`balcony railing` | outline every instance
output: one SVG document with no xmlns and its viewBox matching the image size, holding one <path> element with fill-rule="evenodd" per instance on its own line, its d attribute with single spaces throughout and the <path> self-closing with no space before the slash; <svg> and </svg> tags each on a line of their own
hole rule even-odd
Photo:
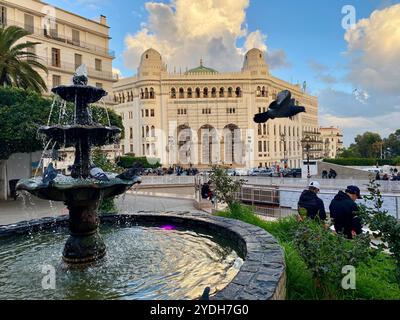
<svg viewBox="0 0 400 320">
<path fill-rule="evenodd" d="M 303 131 L 303 135 L 321 135 L 321 133 L 320 132 L 308 131 Z"/>
<path fill-rule="evenodd" d="M 50 68 L 54 68 L 59 69 L 62 71 L 74 73 L 76 69 L 78 66 L 73 63 L 62 61 L 58 61 L 58 63 L 56 63 L 52 59 L 52 58 L 43 57 L 39 57 L 38 63 L 39 62 L 45 65 Z M 93 68 L 88 67 L 88 76 L 91 77 L 105 79 L 110 81 L 114 80 L 118 80 L 118 74 L 116 73 L 105 71 L 100 71 Z"/>
<path fill-rule="evenodd" d="M 55 31 L 50 30 L 50 33 L 45 29 L 41 28 L 37 28 L 32 26 L 27 26 L 23 23 L 6 19 L 8 20 L 0 26 L 17 26 L 25 29 L 33 34 L 49 39 L 83 48 L 102 55 L 108 55 L 115 59 L 115 52 L 104 47 L 99 46 L 79 40 L 74 39 L 67 37 L 58 35 Z"/>
</svg>

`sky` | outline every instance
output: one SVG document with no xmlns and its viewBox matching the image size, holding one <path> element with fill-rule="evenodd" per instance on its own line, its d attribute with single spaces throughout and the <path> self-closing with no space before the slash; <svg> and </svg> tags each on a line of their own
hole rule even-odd
<svg viewBox="0 0 400 320">
<path fill-rule="evenodd" d="M 133 76 L 136 72 L 142 51 L 151 47 L 159 51 L 170 72 L 198 66 L 201 58 L 206 66 L 222 71 L 238 71 L 242 68 L 244 52 L 254 47 L 263 50 L 272 75 L 292 83 L 307 83 L 307 92 L 319 98 L 319 118 L 321 126 L 338 126 L 343 129 L 345 147 L 353 142 L 356 135 L 368 131 L 380 133 L 384 137 L 400 128 L 400 0 L 201 0 L 48 0 L 47 3 L 95 20 L 102 14 L 106 16 L 110 27 L 110 48 L 117 53 L 113 66 L 124 77 Z"/>
</svg>

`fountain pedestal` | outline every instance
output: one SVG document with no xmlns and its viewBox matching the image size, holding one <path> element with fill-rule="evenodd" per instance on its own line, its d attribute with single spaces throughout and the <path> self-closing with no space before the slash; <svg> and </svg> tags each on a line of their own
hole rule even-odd
<svg viewBox="0 0 400 320">
<path fill-rule="evenodd" d="M 94 200 L 90 201 L 77 201 L 66 203 L 69 211 L 69 222 L 70 236 L 65 245 L 63 253 L 63 260 L 69 263 L 86 263 L 94 261 L 103 257 L 106 253 L 106 248 L 102 238 L 98 232 L 99 220 L 98 214 L 99 200 Z"/>
</svg>

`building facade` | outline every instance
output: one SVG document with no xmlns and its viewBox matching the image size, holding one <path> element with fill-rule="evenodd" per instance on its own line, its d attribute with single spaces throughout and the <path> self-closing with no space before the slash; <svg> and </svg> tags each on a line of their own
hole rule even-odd
<svg viewBox="0 0 400 320">
<path fill-rule="evenodd" d="M 242 70 L 238 72 L 224 73 L 205 67 L 201 61 L 200 66 L 183 73 L 169 73 L 161 55 L 152 48 L 143 53 L 136 77 L 120 79 L 114 86 L 115 111 L 122 116 L 125 129 L 125 138 L 121 142 L 121 154 L 133 153 L 138 156 L 145 156 L 159 159 L 164 166 L 175 165 L 205 167 L 216 164 L 237 167 L 269 167 L 275 165 L 293 167 L 300 167 L 304 156 L 303 137 L 308 133 L 319 134 L 317 98 L 306 94 L 299 85 L 294 85 L 271 76 L 262 51 L 253 48 L 245 56 Z M 275 119 L 259 125 L 253 122 L 254 114 L 265 111 L 280 91 L 285 89 L 290 90 L 297 104 L 306 107 L 306 112 L 289 119 Z M 320 146 L 312 145 L 310 152 L 315 159 L 320 159 L 322 151 Z"/>
<path fill-rule="evenodd" d="M 321 127 L 320 129 L 322 141 L 323 141 L 323 154 L 324 158 L 336 158 L 339 153 L 343 150 L 343 135 L 341 130 L 337 127 Z"/>
<path fill-rule="evenodd" d="M 49 91 L 45 94 L 50 94 L 50 89 L 61 84 L 66 85 L 70 84 L 74 72 L 79 65 L 86 64 L 88 70 L 89 84 L 95 86 L 104 88 L 108 92 L 112 92 L 113 83 L 117 81 L 117 76 L 112 71 L 112 62 L 115 56 L 113 52 L 109 50 L 109 29 L 105 16 L 101 16 L 99 22 L 82 17 L 70 12 L 49 5 L 41 1 L 33 0 L 0 0 L 0 26 L 20 26 L 32 34 L 23 38 L 24 42 L 40 42 L 35 47 L 33 52 L 39 56 L 39 61 L 48 68 L 48 74 L 38 70 L 45 81 Z M 114 100 L 106 96 L 105 100 L 109 105 Z"/>
</svg>

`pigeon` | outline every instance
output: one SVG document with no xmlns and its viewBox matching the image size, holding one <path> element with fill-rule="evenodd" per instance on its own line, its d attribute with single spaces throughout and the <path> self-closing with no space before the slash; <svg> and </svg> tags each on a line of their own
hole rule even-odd
<svg viewBox="0 0 400 320">
<path fill-rule="evenodd" d="M 271 103 L 267 112 L 256 114 L 254 117 L 254 121 L 257 123 L 265 123 L 270 119 L 272 120 L 276 118 L 288 118 L 292 119 L 295 115 L 302 112 L 306 112 L 305 107 L 301 106 L 295 106 L 295 100 L 291 98 L 291 94 L 289 90 L 284 90 L 279 93 L 276 100 Z"/>
<path fill-rule="evenodd" d="M 58 174 L 57 170 L 55 169 L 52 162 L 50 162 L 48 166 L 45 170 L 42 177 L 42 184 L 46 186 L 47 186 L 54 181 Z"/>
<path fill-rule="evenodd" d="M 202 295 L 199 300 L 209 300 L 210 287 L 206 287 L 204 290 Z"/>
<path fill-rule="evenodd" d="M 141 177 L 140 179 L 139 175 L 143 168 L 142 164 L 138 162 L 137 162 L 133 164 L 131 168 L 130 168 L 126 171 L 116 176 L 116 178 L 118 178 L 124 180 L 132 180 L 136 182 L 134 183 L 140 183 L 141 181 Z"/>
<path fill-rule="evenodd" d="M 90 176 L 95 179 L 101 181 L 109 181 L 109 179 L 105 173 L 101 168 L 97 167 L 91 167 L 90 172 Z"/>
</svg>

